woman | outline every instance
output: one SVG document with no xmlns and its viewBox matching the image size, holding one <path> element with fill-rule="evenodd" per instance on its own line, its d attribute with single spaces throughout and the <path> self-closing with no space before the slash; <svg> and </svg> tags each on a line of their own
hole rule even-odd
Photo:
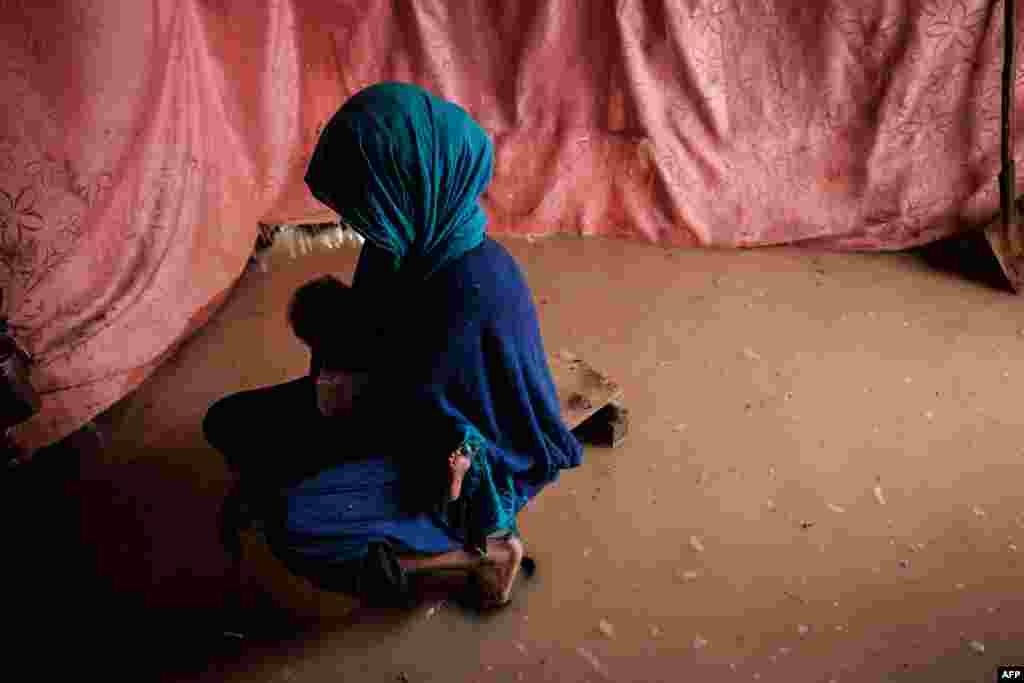
<svg viewBox="0 0 1024 683">
<path fill-rule="evenodd" d="M 262 520 L 271 551 L 294 572 L 312 579 L 324 588 L 354 594 L 370 604 L 401 605 L 412 598 L 407 575 L 444 569 L 469 570 L 477 579 L 468 597 L 484 608 L 506 604 L 520 563 L 526 564 L 521 544 L 514 539 L 489 539 L 486 557 L 460 550 L 458 542 L 427 511 L 411 511 L 402 502 L 400 468 L 368 423 L 360 400 L 372 378 L 367 349 L 375 340 L 358 321 L 365 318 L 358 294 L 330 275 L 307 282 L 296 290 L 288 307 L 288 319 L 294 333 L 313 352 L 311 374 L 285 383 L 237 393 L 219 400 L 209 409 L 202 425 L 208 442 L 221 452 L 231 470 L 239 476 L 223 507 L 219 522 L 223 541 L 237 563 L 241 558 L 239 531 L 256 518 Z M 325 397 L 318 385 L 329 377 L 335 390 Z"/>
<path fill-rule="evenodd" d="M 381 83 L 355 94 L 327 124 L 310 162 L 305 180 L 313 195 L 366 240 L 353 281 L 360 303 L 363 345 L 356 364 L 369 368 L 370 380 L 359 400 L 358 415 L 337 438 L 353 461 L 328 467 L 287 490 L 268 534 L 294 571 L 329 581 L 331 576 L 362 575 L 363 585 L 404 586 L 405 572 L 449 568 L 471 568 L 483 592 L 482 608 L 506 605 L 524 553 L 515 520 L 522 507 L 563 470 L 582 463 L 582 449 L 563 422 L 530 291 L 517 264 L 503 247 L 486 237 L 486 218 L 478 202 L 493 174 L 493 147 L 486 133 L 463 109 L 410 84 Z M 362 562 L 355 572 L 324 571 L 333 566 L 351 568 Z M 304 390 L 306 402 L 314 402 L 312 389 Z"/>
<path fill-rule="evenodd" d="M 413 438 L 402 450 L 411 482 L 428 482 L 443 473 L 441 500 L 432 497 L 433 487 L 423 487 L 422 507 L 433 507 L 444 526 L 471 548 L 482 549 L 484 537 L 500 532 L 518 536 L 514 519 L 525 503 L 566 469 L 580 465 L 583 451 L 561 419 L 559 402 L 549 368 L 530 291 L 517 264 L 502 246 L 486 237 L 486 218 L 478 201 L 492 178 L 494 148 L 486 132 L 461 108 L 416 86 L 392 82 L 371 86 L 352 97 L 326 126 L 312 158 L 305 180 L 313 195 L 365 239 L 353 286 L 375 306 L 381 338 L 392 341 L 374 363 L 376 373 L 387 367 L 387 381 L 375 374 L 373 400 L 378 416 L 403 423 L 401 430 Z"/>
</svg>

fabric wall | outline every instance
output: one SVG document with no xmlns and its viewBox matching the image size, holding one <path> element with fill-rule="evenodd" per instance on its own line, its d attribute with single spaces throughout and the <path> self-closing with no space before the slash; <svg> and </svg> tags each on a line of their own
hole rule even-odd
<svg viewBox="0 0 1024 683">
<path fill-rule="evenodd" d="M 132 390 L 188 335 L 208 320 L 246 264 L 258 222 L 329 219 L 301 182 L 318 130 L 349 94 L 378 80 L 416 81 L 465 106 L 493 134 L 497 151 L 496 178 L 485 200 L 494 232 L 591 234 L 636 238 L 665 244 L 737 247 L 787 243 L 869 250 L 904 248 L 990 221 L 998 209 L 999 136 L 1002 5 L 984 0 L 522 0 L 364 0 L 0 0 L 0 279 L 6 310 L 22 340 L 39 360 L 33 379 L 44 395 L 44 412 L 15 433 L 25 446 L 39 447 L 66 435 Z M 1024 109 L 1024 87 L 1018 87 L 1017 110 Z"/>
</svg>

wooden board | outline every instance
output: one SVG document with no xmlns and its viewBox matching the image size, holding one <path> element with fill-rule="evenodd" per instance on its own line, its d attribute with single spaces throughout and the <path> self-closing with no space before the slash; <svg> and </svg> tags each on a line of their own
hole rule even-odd
<svg viewBox="0 0 1024 683">
<path fill-rule="evenodd" d="M 610 403 L 621 401 L 623 394 L 621 387 L 594 369 L 584 361 L 564 351 L 550 356 L 549 361 L 560 402 L 562 418 L 570 429 L 575 429 L 592 416 Z"/>
</svg>

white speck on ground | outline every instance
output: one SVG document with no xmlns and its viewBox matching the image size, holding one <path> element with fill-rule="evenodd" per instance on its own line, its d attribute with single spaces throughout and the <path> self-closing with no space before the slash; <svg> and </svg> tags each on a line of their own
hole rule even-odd
<svg viewBox="0 0 1024 683">
<path fill-rule="evenodd" d="M 880 505 L 886 505 L 886 499 L 883 491 L 881 485 L 876 485 L 873 489 L 873 494 L 877 503 Z"/>
</svg>

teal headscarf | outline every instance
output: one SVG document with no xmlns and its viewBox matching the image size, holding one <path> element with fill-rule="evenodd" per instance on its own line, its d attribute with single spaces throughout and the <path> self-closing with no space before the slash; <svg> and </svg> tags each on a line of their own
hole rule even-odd
<svg viewBox="0 0 1024 683">
<path fill-rule="evenodd" d="M 493 174 L 493 147 L 489 136 L 464 109 L 417 86 L 388 81 L 366 88 L 349 99 L 325 127 L 310 162 L 305 180 L 314 197 L 340 214 L 342 221 L 365 238 L 370 245 L 389 254 L 393 272 L 412 279 L 426 279 L 443 266 L 483 243 L 486 233 L 486 217 L 478 202 Z"/>
</svg>

